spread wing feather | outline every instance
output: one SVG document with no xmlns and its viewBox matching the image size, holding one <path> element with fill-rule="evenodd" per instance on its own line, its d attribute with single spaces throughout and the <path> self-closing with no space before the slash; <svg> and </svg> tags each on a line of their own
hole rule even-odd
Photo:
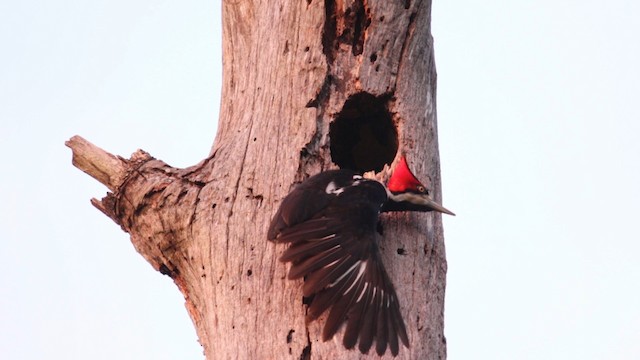
<svg viewBox="0 0 640 360">
<path fill-rule="evenodd" d="M 343 342 L 345 347 L 351 349 L 357 344 L 361 353 L 368 353 L 375 339 L 377 353 L 381 355 L 389 348 L 393 355 L 397 355 L 399 350 L 398 337 L 407 348 L 409 343 L 394 288 L 383 266 L 378 249 L 376 226 L 380 207 L 386 199 L 386 190 L 376 181 L 362 180 L 358 186 L 337 187 L 335 180 L 339 170 L 330 177 L 320 178 L 324 173 L 309 179 L 284 199 L 271 224 L 268 239 L 290 244 L 279 260 L 292 263 L 288 275 L 290 279 L 305 277 L 303 292 L 306 297 L 314 295 L 308 311 L 307 321 L 314 321 L 325 312 L 329 311 L 323 330 L 323 340 L 331 339 L 346 322 Z M 341 173 L 353 178 L 353 172 Z M 331 194 L 323 189 L 339 190 Z"/>
</svg>

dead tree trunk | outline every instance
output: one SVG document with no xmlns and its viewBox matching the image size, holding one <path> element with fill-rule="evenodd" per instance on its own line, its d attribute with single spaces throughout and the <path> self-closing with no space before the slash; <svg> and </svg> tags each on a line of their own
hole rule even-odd
<svg viewBox="0 0 640 360">
<path fill-rule="evenodd" d="M 269 220 L 294 183 L 319 172 L 336 166 L 363 170 L 379 170 L 402 152 L 406 153 L 418 177 L 427 180 L 440 202 L 440 179 L 435 104 L 436 77 L 430 31 L 431 1 L 343 0 L 272 1 L 262 2 L 244 0 L 223 2 L 224 80 L 218 133 L 210 155 L 198 165 L 184 169 L 174 168 L 140 150 L 128 160 L 108 154 L 77 136 L 66 143 L 73 151 L 73 164 L 108 186 L 111 191 L 104 199 L 91 202 L 129 233 L 136 249 L 157 270 L 171 277 L 185 297 L 186 305 L 208 359 L 357 359 L 363 355 L 343 349 L 340 337 L 326 343 L 320 342 L 321 324 L 305 325 L 300 282 L 287 281 L 285 265 L 276 260 L 284 249 L 265 240 Z M 386 267 L 396 287 L 412 348 L 400 350 L 399 358 L 440 359 L 447 357 L 443 329 L 443 311 L 446 265 L 440 214 L 412 214 L 385 215 L 382 250 Z"/>
</svg>

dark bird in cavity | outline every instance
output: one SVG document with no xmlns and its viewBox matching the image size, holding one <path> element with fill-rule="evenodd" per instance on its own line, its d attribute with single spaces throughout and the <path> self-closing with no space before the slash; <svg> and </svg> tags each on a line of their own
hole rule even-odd
<svg viewBox="0 0 640 360">
<path fill-rule="evenodd" d="M 326 311 L 330 309 L 322 334 L 323 342 L 331 339 L 345 322 L 343 344 L 348 349 L 353 349 L 357 343 L 362 354 L 368 353 L 375 339 L 377 354 L 383 355 L 389 347 L 395 357 L 399 352 L 399 340 L 408 348 L 409 342 L 398 299 L 392 283 L 383 265 L 377 242 L 380 236 L 376 230 L 380 212 L 399 211 L 434 211 L 454 215 L 431 198 L 427 189 L 412 173 L 408 167 L 405 158 L 401 156 L 386 186 L 378 181 L 365 178 L 359 173 L 349 170 L 330 170 L 311 177 L 296 187 L 284 199 L 272 220 L 268 233 L 268 240 L 290 244 L 279 259 L 284 262 L 291 262 L 288 279 L 304 278 L 303 295 L 312 299 L 307 312 L 307 322 L 313 321 Z"/>
</svg>

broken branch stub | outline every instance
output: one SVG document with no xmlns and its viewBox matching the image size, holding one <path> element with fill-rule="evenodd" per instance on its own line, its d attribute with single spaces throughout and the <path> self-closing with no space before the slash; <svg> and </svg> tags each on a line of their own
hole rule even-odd
<svg viewBox="0 0 640 360">
<path fill-rule="evenodd" d="M 64 143 L 67 147 L 71 148 L 73 153 L 72 162 L 74 166 L 91 176 L 106 186 L 112 191 L 115 191 L 117 187 L 121 185 L 125 178 L 128 168 L 128 164 L 127 160 L 113 155 L 105 151 L 83 138 L 76 135 Z"/>
</svg>

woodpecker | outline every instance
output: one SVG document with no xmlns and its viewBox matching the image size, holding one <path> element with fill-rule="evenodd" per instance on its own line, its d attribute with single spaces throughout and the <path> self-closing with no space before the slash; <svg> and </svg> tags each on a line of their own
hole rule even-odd
<svg viewBox="0 0 640 360">
<path fill-rule="evenodd" d="M 279 259 L 284 262 L 291 262 L 288 279 L 304 278 L 303 296 L 311 299 L 306 318 L 307 323 L 316 320 L 320 315 L 329 310 L 322 334 L 323 342 L 331 339 L 345 322 L 343 345 L 348 349 L 353 349 L 357 343 L 361 353 L 368 353 L 375 338 L 377 355 L 384 355 L 388 346 L 395 357 L 399 350 L 399 340 L 408 348 L 409 342 L 398 299 L 392 283 L 382 263 L 378 243 L 377 223 L 380 213 L 392 211 L 434 211 L 454 215 L 431 198 L 428 189 L 412 174 L 403 155 L 395 168 L 386 186 L 379 181 L 365 178 L 359 173 L 346 169 L 326 171 L 311 177 L 296 187 L 285 197 L 271 222 L 268 232 L 268 240 L 290 244 Z"/>
</svg>

